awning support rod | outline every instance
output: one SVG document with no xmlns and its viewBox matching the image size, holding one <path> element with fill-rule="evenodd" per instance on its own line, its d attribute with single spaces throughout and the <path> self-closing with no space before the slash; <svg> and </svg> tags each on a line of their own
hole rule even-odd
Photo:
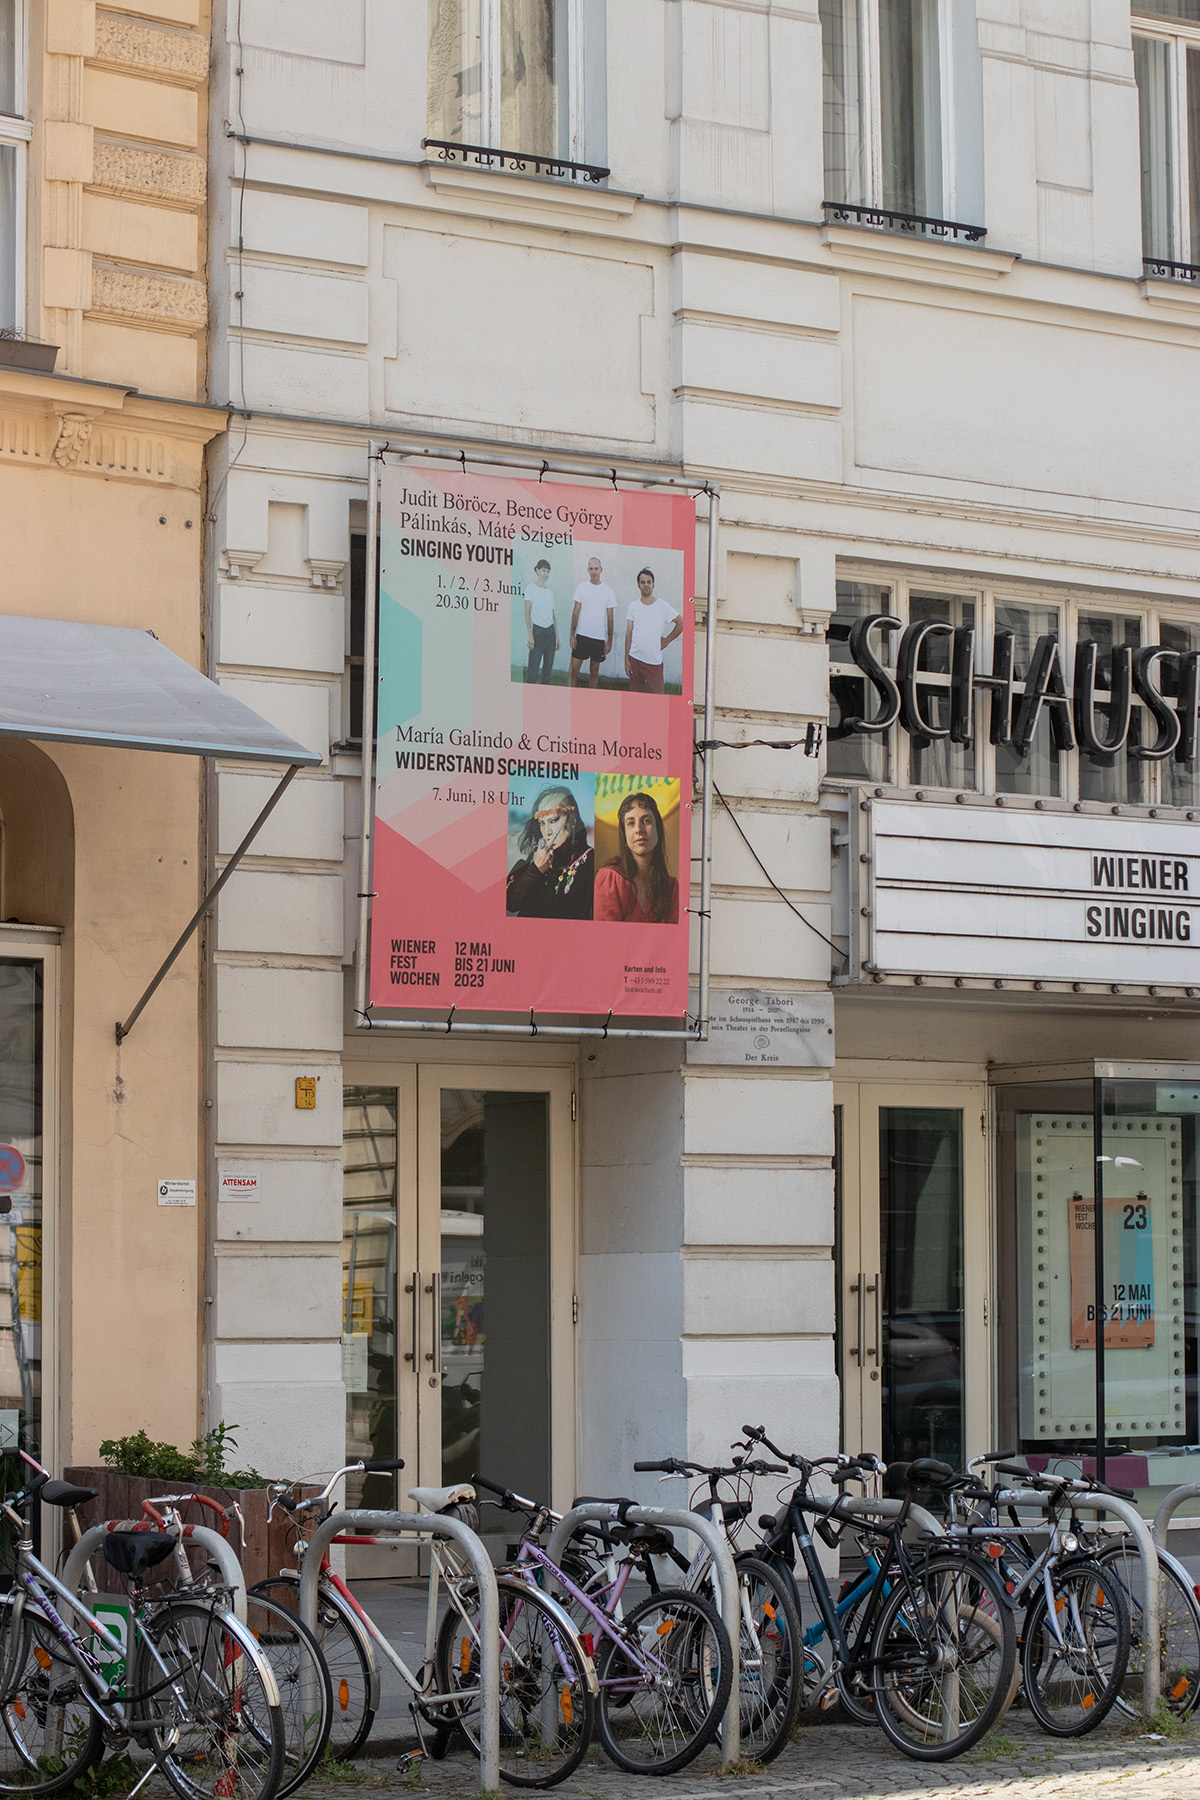
<svg viewBox="0 0 1200 1800">
<path fill-rule="evenodd" d="M 129 1034 L 145 1007 L 164 979 L 199 925 L 246 854 L 254 840 L 282 797 L 301 765 L 291 764 L 279 782 L 234 854 L 205 894 L 198 908 L 124 1023 L 118 1022 L 114 1030 L 118 1047 Z"/>
</svg>

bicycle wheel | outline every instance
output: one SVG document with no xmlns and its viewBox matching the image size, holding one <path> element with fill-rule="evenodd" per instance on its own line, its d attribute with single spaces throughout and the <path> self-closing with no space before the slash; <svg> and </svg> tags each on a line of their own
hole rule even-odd
<svg viewBox="0 0 1200 1800">
<path fill-rule="evenodd" d="M 274 1800 L 283 1774 L 285 1729 L 270 1666 L 251 1634 L 235 1618 L 193 1601 L 167 1599 L 139 1624 L 131 1704 L 166 1778 L 181 1800 Z"/>
<path fill-rule="evenodd" d="M 335 1590 L 322 1587 L 319 1592 L 315 1635 L 330 1677 L 332 1711 L 328 1748 L 340 1760 L 350 1760 L 362 1750 L 372 1728 L 378 1703 L 379 1687 L 378 1671 L 371 1642 L 350 1607 Z M 299 1577 L 285 1574 L 259 1582 L 249 1594 L 273 1600 L 299 1617 Z"/>
<path fill-rule="evenodd" d="M 1016 1649 L 1012 1612 L 991 1569 L 970 1557 L 941 1555 L 900 1572 L 882 1607 L 872 1646 L 877 1721 L 895 1745 L 916 1760 L 938 1761 L 964 1753 L 990 1729 L 1002 1712 L 1010 1694 Z"/>
<path fill-rule="evenodd" d="M 1200 1700 L 1200 1607 L 1186 1569 L 1169 1554 L 1159 1550 L 1160 1646 L 1163 1702 L 1180 1717 L 1190 1715 Z M 1133 1540 L 1122 1537 L 1094 1553 L 1094 1558 L 1123 1590 L 1130 1616 L 1131 1639 L 1127 1674 L 1114 1704 L 1128 1716 L 1141 1716 L 1145 1654 L 1144 1615 L 1144 1586 L 1140 1558 Z"/>
<path fill-rule="evenodd" d="M 83 1698 L 83 1680 L 74 1663 L 51 1657 L 38 1639 L 28 1608 L 14 1627 L 12 1598 L 5 1596 L 0 1605 L 0 1792 L 47 1796 L 66 1789 L 102 1755 L 103 1733 L 100 1719 Z"/>
<path fill-rule="evenodd" d="M 799 1614 L 783 1579 L 767 1564 L 752 1555 L 737 1558 L 740 1606 L 739 1677 L 740 1745 L 742 1754 L 764 1763 L 772 1761 L 788 1743 L 801 1704 L 803 1667 L 802 1632 Z"/>
<path fill-rule="evenodd" d="M 498 1578 L 500 1638 L 500 1776 L 512 1786 L 547 1788 L 565 1779 L 578 1767 L 591 1741 L 596 1711 L 585 1657 L 562 1610 L 525 1581 Z M 480 1646 L 478 1609 L 472 1589 L 463 1588 L 442 1621 L 437 1640 L 435 1663 L 438 1695 L 452 1697 L 448 1709 L 477 1753 L 481 1750 Z M 426 1696 L 429 1709 L 436 1713 L 437 1704 Z"/>
<path fill-rule="evenodd" d="M 1053 1617 L 1043 1588 L 1026 1612 L 1021 1648 L 1023 1687 L 1027 1705 L 1042 1729 L 1058 1737 L 1081 1736 L 1095 1728 L 1113 1706 L 1125 1677 L 1130 1645 L 1129 1611 L 1121 1584 L 1090 1559 L 1055 1569 L 1053 1576 Z"/>
<path fill-rule="evenodd" d="M 697 1593 L 666 1589 L 639 1602 L 624 1616 L 622 1643 L 606 1637 L 599 1653 L 597 1671 L 600 1689 L 596 1731 L 606 1752 L 616 1764 L 631 1773 L 668 1774 L 690 1763 L 718 1733 L 731 1689 L 731 1647 L 714 1604 Z"/>
<path fill-rule="evenodd" d="M 284 1769 L 277 1800 L 283 1800 L 304 1782 L 320 1760 L 329 1739 L 332 1722 L 332 1698 L 330 1676 L 317 1640 L 292 1609 L 267 1596 L 256 1593 L 247 1597 L 247 1624 L 271 1666 L 279 1692 L 285 1732 Z"/>
</svg>

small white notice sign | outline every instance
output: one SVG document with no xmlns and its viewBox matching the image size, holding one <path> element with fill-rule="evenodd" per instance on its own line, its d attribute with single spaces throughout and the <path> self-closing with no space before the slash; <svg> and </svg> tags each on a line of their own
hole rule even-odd
<svg viewBox="0 0 1200 1800">
<path fill-rule="evenodd" d="M 826 993 L 777 992 L 748 989 L 711 989 L 707 1040 L 687 1042 L 687 1061 L 735 1067 L 833 1067 L 834 1061 L 833 1008 L 831 996 Z"/>
<path fill-rule="evenodd" d="M 196 1194 L 196 1179 L 159 1179 L 157 1186 L 158 1206 L 163 1207 L 195 1207 L 197 1203 Z"/>
<path fill-rule="evenodd" d="M 258 1202 L 260 1198 L 260 1179 L 258 1171 L 242 1170 L 226 1170 L 221 1174 L 219 1196 L 221 1202 Z"/>
</svg>

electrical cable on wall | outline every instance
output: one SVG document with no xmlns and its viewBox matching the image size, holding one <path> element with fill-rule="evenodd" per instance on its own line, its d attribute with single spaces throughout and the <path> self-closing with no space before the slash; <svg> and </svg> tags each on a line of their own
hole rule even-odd
<svg viewBox="0 0 1200 1800">
<path fill-rule="evenodd" d="M 237 285 L 233 296 L 238 304 L 238 380 L 242 426 L 242 439 L 236 451 L 227 464 L 209 506 L 208 519 L 215 524 L 217 516 L 216 508 L 231 473 L 247 447 L 249 428 L 245 366 L 244 310 L 244 208 L 248 174 L 248 139 L 244 109 L 244 53 L 242 37 L 242 0 L 237 0 L 235 17 L 237 104 L 238 131 L 234 131 L 227 120 L 224 134 L 241 146 L 242 156 L 237 198 Z"/>
</svg>

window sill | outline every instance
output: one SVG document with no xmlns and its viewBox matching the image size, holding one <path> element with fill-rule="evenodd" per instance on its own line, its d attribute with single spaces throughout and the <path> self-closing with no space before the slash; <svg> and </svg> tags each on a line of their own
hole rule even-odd
<svg viewBox="0 0 1200 1800">
<path fill-rule="evenodd" d="M 497 206 L 522 212 L 541 211 L 557 216 L 570 215 L 613 220 L 630 216 L 641 195 L 533 174 L 429 160 L 420 165 L 427 185 L 439 194 L 472 202 L 486 197 L 490 209 Z"/>
<path fill-rule="evenodd" d="M 1200 323 L 1200 281 L 1194 282 L 1171 277 L 1144 274 L 1138 285 L 1141 296 L 1153 310 L 1185 319 L 1194 324 Z"/>
<path fill-rule="evenodd" d="M 997 281 L 1009 273 L 1020 258 L 1015 254 L 961 241 L 903 234 L 868 225 L 827 223 L 821 227 L 821 241 L 831 252 L 837 266 L 872 272 L 912 268 L 932 276 L 949 273 L 957 277 L 968 274 L 981 281 Z"/>
</svg>

